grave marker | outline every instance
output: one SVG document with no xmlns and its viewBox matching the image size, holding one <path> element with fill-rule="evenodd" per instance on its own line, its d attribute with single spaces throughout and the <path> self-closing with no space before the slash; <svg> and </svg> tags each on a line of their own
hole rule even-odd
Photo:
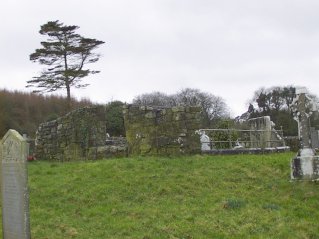
<svg viewBox="0 0 319 239">
<path fill-rule="evenodd" d="M 26 159 L 28 154 L 28 145 L 25 139 L 15 130 L 9 130 L 0 142 L 1 174 L 2 211 L 2 219 L 3 239 L 30 239 L 29 201 L 29 198 L 27 186 L 27 163 Z"/>
<path fill-rule="evenodd" d="M 292 159 L 291 166 L 291 179 L 304 180 L 319 180 L 319 158 L 316 153 L 312 146 L 313 142 L 312 142 L 309 118 L 312 112 L 317 110 L 316 107 L 316 103 L 312 101 L 312 99 L 307 96 L 307 92 L 305 88 L 297 88 L 296 91 L 296 96 L 293 102 L 293 108 L 295 116 L 295 119 L 298 123 L 298 134 L 301 146 L 299 151 L 296 157 Z"/>
<path fill-rule="evenodd" d="M 210 139 L 208 135 L 206 135 L 205 131 L 201 131 L 200 134 L 201 150 L 204 151 L 210 151 L 211 149 L 211 144 Z"/>
</svg>

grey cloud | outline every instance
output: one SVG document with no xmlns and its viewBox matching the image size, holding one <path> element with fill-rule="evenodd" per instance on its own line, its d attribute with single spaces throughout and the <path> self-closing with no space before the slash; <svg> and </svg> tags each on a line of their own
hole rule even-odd
<svg viewBox="0 0 319 239">
<path fill-rule="evenodd" d="M 319 2 L 314 0 L 267 0 L 225 0 L 221 1 L 201 0 L 134 0 L 92 0 L 88 3 L 84 1 L 72 0 L 65 1 L 59 0 L 50 3 L 39 0 L 20 1 L 14 0 L 4 0 L 2 19 L 0 28 L 4 33 L 1 38 L 0 50 L 2 54 L 0 61 L 3 76 L 7 79 L 17 78 L 14 86 L 23 90 L 25 82 L 42 68 L 29 62 L 28 55 L 39 46 L 42 39 L 38 32 L 40 25 L 49 20 L 59 19 L 67 24 L 79 25 L 83 35 L 103 40 L 107 43 L 99 49 L 103 57 L 94 67 L 102 72 L 88 80 L 92 85 L 85 90 L 73 92 L 78 96 L 90 96 L 93 100 L 101 102 L 114 98 L 128 101 L 138 94 L 156 90 L 172 93 L 184 87 L 199 88 L 225 98 L 236 115 L 246 109 L 246 102 L 257 88 L 265 86 L 292 84 L 305 85 L 317 93 L 319 89 L 315 82 L 319 76 L 317 68 L 319 61 L 319 30 L 317 26 Z M 0 88 L 9 84 L 0 78 Z"/>
</svg>

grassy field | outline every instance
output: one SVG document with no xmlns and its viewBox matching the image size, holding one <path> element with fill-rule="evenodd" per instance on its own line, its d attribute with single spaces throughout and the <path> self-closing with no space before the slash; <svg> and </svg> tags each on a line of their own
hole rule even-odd
<svg viewBox="0 0 319 239">
<path fill-rule="evenodd" d="M 75 238 L 88 239 L 121 238 L 139 238 L 143 239 L 160 238 L 174 239 L 179 238 L 307 238 L 319 238 L 319 184 L 311 182 L 290 182 L 290 159 L 294 157 L 292 153 L 265 155 L 203 156 L 195 156 L 175 158 L 128 158 L 88 162 L 65 163 L 35 162 L 29 164 L 30 207 L 32 239 L 56 239 Z"/>
</svg>

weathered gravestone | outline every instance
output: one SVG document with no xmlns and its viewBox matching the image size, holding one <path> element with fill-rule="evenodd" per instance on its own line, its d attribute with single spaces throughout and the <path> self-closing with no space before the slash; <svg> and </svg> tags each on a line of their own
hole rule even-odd
<svg viewBox="0 0 319 239">
<path fill-rule="evenodd" d="M 201 131 L 200 134 L 201 150 L 202 151 L 210 151 L 211 149 L 211 143 L 210 139 L 208 135 L 206 135 L 205 131 Z"/>
<path fill-rule="evenodd" d="M 312 112 L 317 110 L 316 108 L 316 104 L 307 96 L 307 92 L 305 88 L 296 89 L 296 96 L 293 102 L 293 108 L 295 116 L 295 120 L 298 122 L 298 134 L 300 142 L 300 149 L 296 157 L 292 159 L 291 166 L 291 179 L 308 180 L 319 180 L 319 156 L 317 156 L 315 151 L 312 146 L 311 133 L 310 127 L 309 118 Z"/>
<path fill-rule="evenodd" d="M 3 239 L 30 239 L 29 203 L 29 199 L 27 185 L 27 165 L 28 145 L 25 139 L 15 130 L 9 130 L 3 138 L 0 145 L 1 167 L 1 181 L 2 203 L 2 219 Z"/>
<path fill-rule="evenodd" d="M 250 147 L 253 148 L 268 148 L 272 147 L 271 142 L 272 130 L 272 126 L 273 122 L 270 120 L 270 116 L 262 116 L 264 117 L 253 118 L 248 120 L 248 124 L 250 127 Z"/>
</svg>

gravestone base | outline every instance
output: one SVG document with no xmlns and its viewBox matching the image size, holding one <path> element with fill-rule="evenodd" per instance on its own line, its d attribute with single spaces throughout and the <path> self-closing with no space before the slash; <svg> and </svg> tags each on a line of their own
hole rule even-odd
<svg viewBox="0 0 319 239">
<path fill-rule="evenodd" d="M 315 180 L 319 180 L 319 156 L 313 156 L 309 155 L 311 156 L 297 156 L 291 160 L 291 179 L 294 180 L 306 180 L 310 181 Z"/>
</svg>

